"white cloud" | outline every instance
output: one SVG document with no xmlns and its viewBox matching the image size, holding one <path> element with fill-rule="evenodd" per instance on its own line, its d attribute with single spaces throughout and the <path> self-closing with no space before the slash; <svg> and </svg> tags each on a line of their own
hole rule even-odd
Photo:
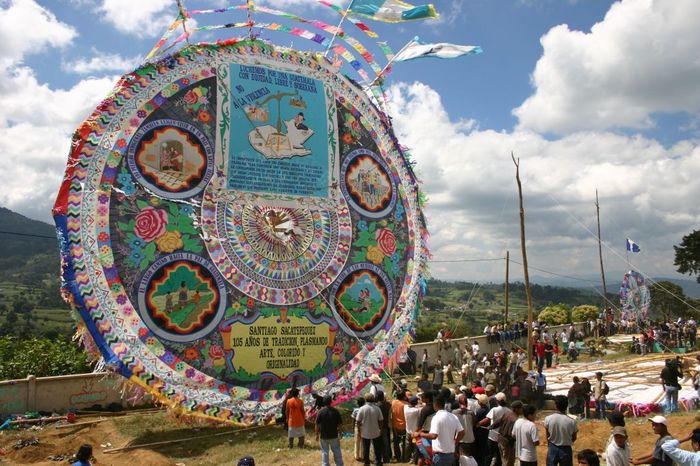
<svg viewBox="0 0 700 466">
<path fill-rule="evenodd" d="M 91 110 L 107 93 L 114 84 L 116 78 L 88 79 L 79 82 L 69 89 L 56 89 L 38 81 L 36 75 L 32 69 L 22 64 L 24 57 L 28 54 L 68 45 L 77 34 L 72 27 L 58 21 L 52 13 L 29 0 L 17 0 L 0 9 L 0 48 L 2 55 L 0 70 L 0 165 L 0 204 L 29 216 L 46 220 L 50 220 L 50 210 L 65 169 L 71 134 L 80 121 L 86 118 Z"/>
<path fill-rule="evenodd" d="M 20 67 L 11 75 L 3 76 L 0 94 L 0 180 L 0 204 L 34 218 L 48 220 L 65 168 L 72 132 L 82 120 L 88 117 L 95 105 L 103 99 L 116 82 L 115 77 L 96 79 L 92 78 L 81 81 L 69 89 L 52 89 L 48 85 L 39 83 L 30 68 Z"/>
<path fill-rule="evenodd" d="M 63 62 L 61 66 L 62 70 L 69 73 L 82 74 L 86 74 L 109 71 L 115 72 L 126 73 L 141 63 L 141 57 L 123 57 L 118 54 L 104 54 L 94 50 L 95 55 L 89 59 L 85 58 L 79 58 L 73 61 Z"/>
<path fill-rule="evenodd" d="M 478 130 L 471 122 L 451 122 L 436 91 L 421 83 L 399 83 L 390 88 L 393 121 L 400 141 L 410 148 L 429 199 L 426 211 L 431 235 L 431 251 L 436 259 L 503 257 L 507 249 L 519 261 L 519 230 L 514 166 L 510 157 L 511 151 L 520 159 L 525 203 L 530 263 L 561 274 L 595 276 L 598 268 L 594 202 L 596 187 L 600 196 L 603 239 L 612 248 L 604 251 L 610 272 L 623 271 L 626 266 L 621 248 L 627 235 L 643 245 L 645 253 L 636 258 L 639 269 L 653 276 L 673 274 L 673 246 L 700 221 L 700 185 L 691 181 L 700 177 L 700 148 L 697 141 L 685 141 L 666 149 L 656 141 L 640 136 L 629 137 L 606 132 L 578 132 L 552 142 L 531 131 L 520 130 L 510 133 Z M 499 280 L 504 269 L 501 262 L 488 263 L 434 263 L 431 268 L 435 276 L 442 278 L 476 277 Z M 511 273 L 517 276 L 520 271 L 511 267 Z"/>
<path fill-rule="evenodd" d="M 32 0 L 14 0 L 0 3 L 0 67 L 7 68 L 22 60 L 25 55 L 43 52 L 49 47 L 64 47 L 70 44 L 77 35 L 76 30 L 71 26 L 61 22 L 48 10 Z"/>
<path fill-rule="evenodd" d="M 536 92 L 512 113 L 519 118 L 519 128 L 563 134 L 581 130 L 601 130 L 615 128 L 646 128 L 654 125 L 653 116 L 654 112 L 686 112 L 694 114 L 700 111 L 700 59 L 697 52 L 700 47 L 700 30 L 695 22 L 700 15 L 700 3 L 695 0 L 677 0 L 670 2 L 643 0 L 623 0 L 613 4 L 602 21 L 594 25 L 589 33 L 572 30 L 566 25 L 556 26 L 540 39 L 544 51 L 536 66 L 532 79 Z"/>
<path fill-rule="evenodd" d="M 101 0 L 95 10 L 102 15 L 102 20 L 111 24 L 120 32 L 134 35 L 138 37 L 152 37 L 162 34 L 165 30 L 174 20 L 177 14 L 177 8 L 174 0 Z"/>
</svg>

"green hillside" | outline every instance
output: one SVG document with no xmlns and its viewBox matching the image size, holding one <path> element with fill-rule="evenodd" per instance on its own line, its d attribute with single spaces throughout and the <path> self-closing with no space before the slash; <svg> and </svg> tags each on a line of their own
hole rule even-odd
<svg viewBox="0 0 700 466">
<path fill-rule="evenodd" d="M 55 227 L 46 223 L 30 219 L 0 206 L 0 334 L 5 335 L 15 335 L 25 338 L 32 336 L 66 337 L 73 332 L 74 325 L 70 316 L 68 307 L 60 297 L 60 264 L 58 244 Z"/>
<path fill-rule="evenodd" d="M 463 282 L 449 282 L 431 279 L 428 284 L 428 292 L 424 299 L 420 317 L 416 326 L 416 341 L 428 341 L 433 340 L 439 329 L 443 327 L 453 330 L 456 337 L 481 334 L 485 325 L 505 321 L 505 295 L 504 284 Z M 553 303 L 561 303 L 571 307 L 584 304 L 602 305 L 602 297 L 592 290 L 531 284 L 535 313 Z M 527 302 L 524 284 L 518 282 L 509 284 L 509 321 L 524 320 L 527 314 Z M 614 295 L 608 294 L 613 303 L 617 299 Z"/>
</svg>

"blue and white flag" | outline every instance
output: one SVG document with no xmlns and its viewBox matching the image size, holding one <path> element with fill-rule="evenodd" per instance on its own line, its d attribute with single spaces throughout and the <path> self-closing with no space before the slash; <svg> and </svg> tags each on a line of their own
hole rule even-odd
<svg viewBox="0 0 700 466">
<path fill-rule="evenodd" d="M 425 19 L 436 18 L 438 15 L 433 5 L 429 4 L 415 6 L 399 0 L 353 0 L 348 10 L 350 14 L 355 14 L 364 16 L 375 20 L 387 22 L 400 22 Z"/>
<path fill-rule="evenodd" d="M 458 45 L 446 43 L 427 44 L 422 42 L 416 37 L 397 53 L 393 59 L 394 62 L 400 62 L 425 57 L 433 57 L 446 59 L 453 58 L 468 54 L 477 54 L 482 53 L 481 47 L 477 46 Z"/>
<path fill-rule="evenodd" d="M 638 253 L 642 251 L 641 250 L 639 246 L 633 241 L 628 238 L 626 240 L 626 250 L 634 253 Z"/>
</svg>

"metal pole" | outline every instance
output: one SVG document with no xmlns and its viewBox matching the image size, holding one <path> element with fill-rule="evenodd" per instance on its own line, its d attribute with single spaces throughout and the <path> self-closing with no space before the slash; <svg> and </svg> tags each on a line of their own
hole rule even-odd
<svg viewBox="0 0 700 466">
<path fill-rule="evenodd" d="M 519 173 L 519 160 L 514 157 L 513 153 L 510 154 L 516 167 L 516 180 L 518 188 L 519 200 L 520 221 L 521 247 L 523 260 L 524 278 L 527 299 L 528 309 L 528 328 L 527 343 L 528 371 L 532 370 L 533 366 L 532 357 L 532 334 L 533 308 L 532 297 L 529 282 L 529 278 L 526 247 L 525 232 L 525 217 L 523 204 L 522 189 Z"/>
</svg>

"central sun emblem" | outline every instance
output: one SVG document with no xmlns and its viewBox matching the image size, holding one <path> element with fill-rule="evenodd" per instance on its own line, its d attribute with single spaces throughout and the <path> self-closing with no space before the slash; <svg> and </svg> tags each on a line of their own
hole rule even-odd
<svg viewBox="0 0 700 466">
<path fill-rule="evenodd" d="M 310 210 L 290 208 L 257 206 L 247 206 L 243 209 L 242 220 L 244 232 L 254 250 L 264 257 L 276 261 L 289 261 L 302 255 L 310 247 L 314 237 L 314 219 Z"/>
</svg>

